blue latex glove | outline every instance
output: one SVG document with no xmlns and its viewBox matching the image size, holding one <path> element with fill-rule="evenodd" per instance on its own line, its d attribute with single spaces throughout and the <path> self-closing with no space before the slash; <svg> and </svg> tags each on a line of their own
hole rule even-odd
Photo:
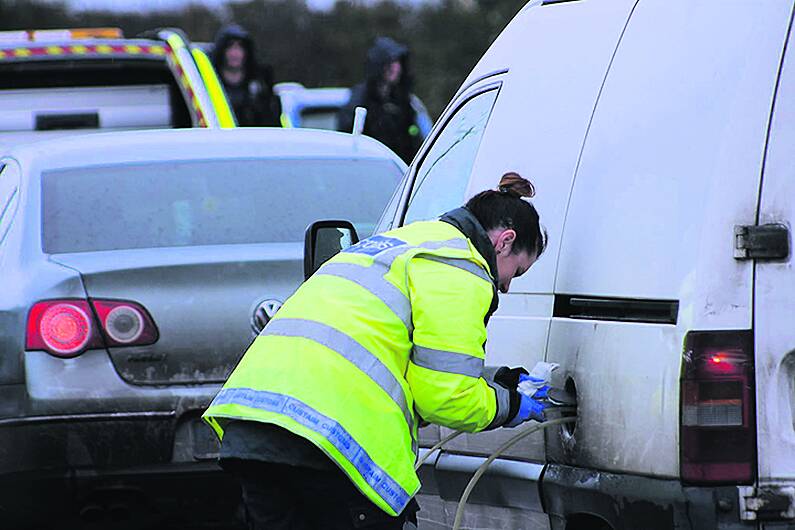
<svg viewBox="0 0 795 530">
<path fill-rule="evenodd" d="M 535 401 L 536 400 L 546 401 L 548 396 L 548 392 L 551 387 L 548 385 L 544 385 L 535 392 L 532 397 Z"/>
<path fill-rule="evenodd" d="M 532 398 L 538 400 L 546 400 L 548 391 L 549 391 L 550 387 L 545 380 L 532 376 L 533 375 L 522 374 L 519 378 L 519 382 L 516 389 L 523 393 L 529 393 L 528 389 L 532 387 L 537 390 L 532 394 Z M 530 383 L 528 384 L 524 384 L 522 383 Z"/>
<path fill-rule="evenodd" d="M 545 413 L 545 409 L 550 405 L 543 400 L 549 387 L 544 385 L 532 398 L 521 393 L 521 398 L 519 410 L 514 418 L 505 424 L 504 427 L 515 427 L 527 421 L 532 420 L 542 422 L 546 420 Z M 543 397 L 536 398 L 543 390 Z"/>
</svg>

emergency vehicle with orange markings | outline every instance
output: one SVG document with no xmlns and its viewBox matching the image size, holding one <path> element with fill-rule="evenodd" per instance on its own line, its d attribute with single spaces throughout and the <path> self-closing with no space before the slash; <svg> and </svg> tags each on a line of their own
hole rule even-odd
<svg viewBox="0 0 795 530">
<path fill-rule="evenodd" d="M 186 36 L 177 29 L 154 30 L 141 37 L 126 38 L 118 28 L 84 28 L 80 29 L 0 31 L 0 152 L 11 145 L 51 136 L 98 130 L 203 127 L 235 127 L 235 121 L 221 84 L 206 54 L 201 49 L 193 49 Z"/>
</svg>

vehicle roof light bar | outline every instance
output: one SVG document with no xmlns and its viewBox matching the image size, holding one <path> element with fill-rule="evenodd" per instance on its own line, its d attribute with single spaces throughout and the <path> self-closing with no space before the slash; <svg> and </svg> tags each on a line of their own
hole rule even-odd
<svg viewBox="0 0 795 530">
<path fill-rule="evenodd" d="M 70 29 L 28 30 L 0 31 L 0 43 L 19 42 L 46 42 L 70 40 L 97 39 L 120 39 L 124 37 L 121 28 L 104 27 L 102 28 L 74 28 Z"/>
</svg>

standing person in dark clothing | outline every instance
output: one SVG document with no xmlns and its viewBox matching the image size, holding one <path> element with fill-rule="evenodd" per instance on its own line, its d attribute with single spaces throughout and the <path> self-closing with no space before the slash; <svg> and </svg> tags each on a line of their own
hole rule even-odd
<svg viewBox="0 0 795 530">
<path fill-rule="evenodd" d="M 239 126 L 280 126 L 281 106 L 273 91 L 273 74 L 270 65 L 257 65 L 253 42 L 248 32 L 237 24 L 231 24 L 221 28 L 216 36 L 212 57 L 213 64 L 219 76 L 235 114 Z"/>
<path fill-rule="evenodd" d="M 394 151 L 409 164 L 421 142 L 420 130 L 416 123 L 416 113 L 411 104 L 411 91 L 412 79 L 408 69 L 408 48 L 387 37 L 379 37 L 367 53 L 366 68 L 366 81 L 354 87 L 348 104 L 338 112 L 338 130 L 348 132 L 352 129 L 354 110 L 358 105 L 368 110 L 363 133 L 380 141 Z"/>
</svg>

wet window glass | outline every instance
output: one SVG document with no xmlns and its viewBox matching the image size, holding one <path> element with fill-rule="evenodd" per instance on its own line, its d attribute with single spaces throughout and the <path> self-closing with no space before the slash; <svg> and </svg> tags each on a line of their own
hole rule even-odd
<svg viewBox="0 0 795 530">
<path fill-rule="evenodd" d="M 405 219 L 406 223 L 421 220 L 432 219 L 450 210 L 462 205 L 468 181 L 483 134 L 495 100 L 497 96 L 497 90 L 490 90 L 467 100 L 456 112 L 438 135 L 430 149 L 417 169 L 417 175 Z"/>
<path fill-rule="evenodd" d="M 160 247 L 287 242 L 303 242 L 305 229 L 312 221 L 323 219 L 345 219 L 353 222 L 362 238 L 369 236 L 401 176 L 401 170 L 395 162 L 383 160 L 260 160 L 241 160 L 164 162 L 71 169 L 46 172 L 42 175 L 43 197 L 43 251 L 54 253 Z"/>
</svg>

